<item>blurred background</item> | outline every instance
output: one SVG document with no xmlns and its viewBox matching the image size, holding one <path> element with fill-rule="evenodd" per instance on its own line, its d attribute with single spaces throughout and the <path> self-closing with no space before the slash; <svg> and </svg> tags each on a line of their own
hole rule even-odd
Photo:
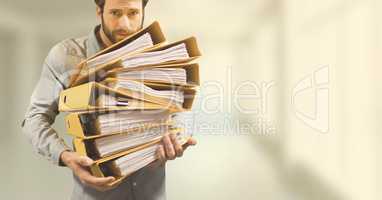
<svg viewBox="0 0 382 200">
<path fill-rule="evenodd" d="M 167 191 L 169 200 L 184 199 L 279 199 L 304 200 L 308 199 L 343 200 L 353 199 L 372 200 L 382 199 L 381 185 L 382 175 L 378 169 L 381 165 L 381 137 L 382 124 L 377 122 L 381 117 L 381 75 L 382 29 L 382 2 L 377 0 L 247 0 L 235 1 L 201 0 L 188 1 L 170 0 L 163 1 L 151 0 L 146 10 L 146 25 L 155 20 L 159 21 L 169 40 L 174 41 L 193 35 L 197 37 L 204 57 L 200 60 L 202 83 L 194 110 L 189 120 L 193 125 L 192 130 L 199 143 L 196 147 L 188 149 L 183 158 L 168 163 L 167 174 Z M 42 1 L 0 0 L 0 82 L 1 94 L 0 101 L 1 119 L 0 154 L 2 161 L 0 168 L 0 199 L 68 199 L 72 189 L 72 175 L 68 169 L 56 167 L 36 154 L 21 131 L 20 125 L 29 102 L 33 89 L 39 78 L 43 60 L 52 46 L 64 39 L 87 35 L 96 24 L 95 6 L 92 0 Z M 70 143 L 66 136 L 62 113 L 56 120 L 55 128 Z"/>
</svg>

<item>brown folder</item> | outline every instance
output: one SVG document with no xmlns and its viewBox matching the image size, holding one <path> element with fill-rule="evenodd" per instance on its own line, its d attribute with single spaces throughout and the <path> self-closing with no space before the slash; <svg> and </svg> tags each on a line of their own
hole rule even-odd
<svg viewBox="0 0 382 200">
<path fill-rule="evenodd" d="M 154 46 L 147 49 L 155 48 L 163 44 L 166 40 L 158 22 L 154 21 L 151 25 L 146 28 L 141 30 L 121 41 L 107 48 L 88 58 L 77 65 L 76 70 L 72 76 L 70 77 L 70 81 L 69 86 L 72 87 L 76 86 L 89 81 L 95 81 L 97 76 L 97 72 L 105 72 L 116 67 L 115 63 L 118 62 L 119 58 L 112 61 L 96 67 L 88 69 L 87 62 L 92 59 L 98 56 L 111 52 L 120 48 L 133 41 L 141 36 L 146 33 L 149 33 L 153 41 Z M 133 54 L 138 52 L 132 52 L 129 54 Z"/>
<path fill-rule="evenodd" d="M 129 80 L 142 81 L 145 83 L 155 83 L 167 85 L 172 85 L 190 88 L 196 87 L 200 85 L 199 70 L 199 64 L 195 63 L 183 63 L 179 64 L 171 64 L 167 65 L 151 66 L 145 66 L 132 69 L 124 68 L 118 68 L 107 73 L 106 76 L 108 78 L 118 78 L 119 73 L 121 73 L 133 71 L 148 70 L 158 68 L 180 68 L 185 70 L 186 72 L 186 84 L 168 82 L 166 81 L 155 80 L 143 79 L 145 80 L 137 79 L 126 79 Z"/>
<path fill-rule="evenodd" d="M 187 63 L 194 60 L 198 58 L 202 55 L 199 49 L 196 38 L 194 37 L 190 37 L 176 42 L 175 42 L 164 45 L 159 45 L 153 48 L 148 49 L 144 51 L 135 53 L 130 55 L 126 56 L 127 57 L 133 56 L 140 53 L 154 52 L 157 51 L 165 50 L 178 45 L 181 44 L 185 44 L 187 52 L 188 52 L 189 58 L 176 60 L 164 62 L 159 62 L 156 64 L 146 65 L 149 66 L 166 65 L 170 64 Z M 141 66 L 131 67 L 130 69 L 138 68 L 141 67 L 145 67 L 145 64 Z M 120 60 L 116 65 L 122 66 L 122 61 Z M 125 67 L 128 68 L 130 67 Z"/>
</svg>

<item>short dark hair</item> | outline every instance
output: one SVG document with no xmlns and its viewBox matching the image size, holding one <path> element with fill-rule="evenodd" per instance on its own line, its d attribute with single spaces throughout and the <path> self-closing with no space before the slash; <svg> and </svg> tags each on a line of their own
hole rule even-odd
<svg viewBox="0 0 382 200">
<path fill-rule="evenodd" d="M 107 0 L 94 0 L 97 6 L 98 6 L 101 8 L 102 12 L 105 4 L 105 2 Z M 143 6 L 143 8 L 146 6 L 149 0 L 142 0 Z"/>
</svg>

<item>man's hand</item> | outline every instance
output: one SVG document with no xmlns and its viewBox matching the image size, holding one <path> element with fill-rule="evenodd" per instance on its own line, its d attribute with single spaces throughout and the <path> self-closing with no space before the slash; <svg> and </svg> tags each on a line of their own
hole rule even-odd
<svg viewBox="0 0 382 200">
<path fill-rule="evenodd" d="M 78 155 L 78 154 L 74 152 L 64 151 L 61 155 L 61 160 L 66 166 L 70 168 L 83 184 L 91 187 L 98 190 L 99 191 L 106 191 L 114 188 L 116 186 L 112 187 L 111 187 L 107 185 L 115 180 L 115 178 L 113 177 L 106 177 L 102 178 L 96 177 L 92 175 L 91 174 L 88 169 L 88 167 L 92 165 L 94 162 L 93 160 L 87 157 Z"/>
<path fill-rule="evenodd" d="M 194 138 L 190 138 L 183 146 L 176 140 L 176 135 L 174 134 L 163 136 L 162 143 L 159 147 L 156 153 L 159 161 L 164 164 L 168 160 L 173 160 L 177 157 L 182 157 L 183 153 L 189 146 L 193 146 L 197 143 L 195 139 Z"/>
</svg>

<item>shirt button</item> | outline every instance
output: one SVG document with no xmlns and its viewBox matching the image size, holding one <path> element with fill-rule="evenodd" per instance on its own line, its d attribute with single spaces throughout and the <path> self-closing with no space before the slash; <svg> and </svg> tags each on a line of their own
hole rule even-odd
<svg viewBox="0 0 382 200">
<path fill-rule="evenodd" d="M 136 182 L 133 182 L 133 185 L 134 187 L 138 185 L 137 184 Z"/>
</svg>

